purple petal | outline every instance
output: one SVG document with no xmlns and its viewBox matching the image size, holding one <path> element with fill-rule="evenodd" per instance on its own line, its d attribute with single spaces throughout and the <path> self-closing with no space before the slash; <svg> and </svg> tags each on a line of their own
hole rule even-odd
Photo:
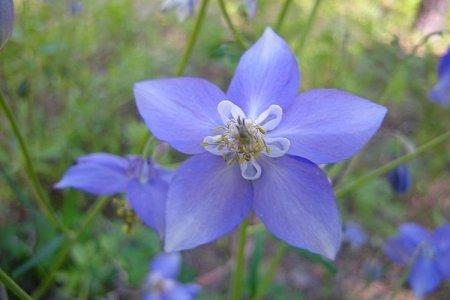
<svg viewBox="0 0 450 300">
<path fill-rule="evenodd" d="M 77 163 L 88 163 L 100 165 L 109 168 L 114 169 L 120 172 L 126 172 L 129 166 L 128 160 L 118 156 L 107 153 L 103 153 L 94 153 L 77 158 Z"/>
<path fill-rule="evenodd" d="M 438 76 L 441 77 L 445 74 L 445 73 L 450 72 L 450 46 L 449 46 L 446 53 L 441 57 L 438 63 L 437 72 L 438 70 Z"/>
<path fill-rule="evenodd" d="M 159 274 L 165 279 L 176 279 L 179 275 L 181 264 L 181 255 L 175 252 L 173 253 L 164 253 L 160 254 L 153 259 L 150 264 L 150 268 L 152 273 L 154 272 Z"/>
<path fill-rule="evenodd" d="M 431 90 L 428 95 L 430 100 L 437 103 L 441 104 L 444 107 L 448 107 L 450 104 L 450 70 L 449 70 L 441 76 L 436 84 Z"/>
<path fill-rule="evenodd" d="M 300 74 L 295 57 L 286 42 L 269 28 L 267 28 L 261 38 L 248 50 L 244 54 L 241 58 L 230 85 L 227 95 L 229 100 L 241 107 L 248 116 L 253 118 L 257 116 L 272 104 L 278 104 L 284 109 L 288 107 L 292 102 L 299 88 Z"/>
<path fill-rule="evenodd" d="M 435 248 L 436 252 L 436 261 L 439 269 L 441 273 L 445 278 L 450 280 L 450 224 L 446 224 L 437 228 L 436 228 L 431 238 L 431 242 Z"/>
<path fill-rule="evenodd" d="M 242 178 L 240 170 L 237 164 L 229 165 L 220 157 L 206 153 L 191 157 L 181 165 L 174 177 L 169 190 L 167 203 L 165 245 L 166 251 L 175 251 L 193 248 L 202 244 L 210 242 L 231 231 L 247 216 L 252 207 L 252 190 L 250 182 Z"/>
<path fill-rule="evenodd" d="M 408 280 L 409 284 L 417 297 L 420 298 L 424 295 L 431 292 L 435 290 L 441 281 L 441 277 L 439 273 L 438 269 L 434 261 L 431 256 L 427 255 L 425 252 L 421 252 L 413 264 L 409 276 Z"/>
<path fill-rule="evenodd" d="M 332 188 L 326 176 L 318 166 L 306 160 L 287 156 L 275 159 L 269 158 L 259 159 L 262 169 L 262 174 L 260 178 L 254 181 L 255 211 L 270 232 L 287 243 L 322 255 L 333 260 L 339 247 L 341 239 L 341 223 Z"/>
<path fill-rule="evenodd" d="M 257 1 L 255 0 L 244 0 L 245 8 L 247 14 L 249 18 L 249 19 L 253 19 L 256 15 L 257 7 Z"/>
<path fill-rule="evenodd" d="M 429 238 L 429 234 L 426 229 L 419 225 L 414 223 L 406 223 L 400 226 L 398 235 L 394 237 L 389 238 L 386 242 L 383 249 L 385 253 L 391 260 L 400 265 L 406 265 L 412 257 L 418 245 Z"/>
<path fill-rule="evenodd" d="M 301 94 L 297 97 L 291 107 L 285 112 L 282 122 L 276 129 L 269 133 L 269 136 L 289 138 L 291 144 L 288 154 L 306 158 L 317 164 L 332 163 L 345 159 L 353 155 L 362 148 L 377 131 L 386 113 L 386 108 L 359 97 L 343 91 L 332 89 L 316 89 Z"/>
<path fill-rule="evenodd" d="M 359 224 L 353 221 L 348 221 L 345 225 L 343 237 L 344 240 L 350 243 L 350 244 L 353 249 L 357 249 L 364 245 L 367 242 L 368 238 L 366 234 L 362 228 Z"/>
<path fill-rule="evenodd" d="M 97 195 L 110 195 L 124 191 L 126 185 L 128 180 L 126 173 L 127 160 L 116 156 L 103 153 L 98 153 L 81 157 L 80 157 L 77 164 L 68 169 L 61 180 L 54 187 L 60 189 L 71 187 L 90 193 Z"/>
<path fill-rule="evenodd" d="M 161 166 L 155 164 L 154 167 L 156 171 L 156 175 L 160 178 L 168 183 L 170 183 L 173 178 L 175 171 L 170 169 L 165 168 Z"/>
<path fill-rule="evenodd" d="M 189 285 L 177 284 L 172 288 L 168 291 L 162 294 L 160 300 L 191 300 L 196 299 L 196 297 L 200 289 L 196 284 L 197 290 L 193 293 L 194 288 L 193 287 L 194 285 Z"/>
<path fill-rule="evenodd" d="M 131 207 L 143 222 L 148 226 L 156 230 L 161 237 L 163 237 L 164 231 L 165 207 L 167 197 L 168 183 L 160 178 L 153 178 L 144 183 L 137 179 L 135 179 L 129 182 L 126 188 L 126 195 Z"/>
<path fill-rule="evenodd" d="M 214 133 L 214 129 L 221 123 L 217 110 L 217 106 L 219 102 L 226 99 L 225 95 L 217 86 L 203 79 L 183 77 L 184 78 L 178 78 L 144 81 L 135 84 L 134 91 L 137 106 L 140 113 L 149 128 L 158 139 L 165 141 L 178 150 L 188 154 L 197 154 L 203 152 L 202 142 L 205 137 Z"/>
</svg>

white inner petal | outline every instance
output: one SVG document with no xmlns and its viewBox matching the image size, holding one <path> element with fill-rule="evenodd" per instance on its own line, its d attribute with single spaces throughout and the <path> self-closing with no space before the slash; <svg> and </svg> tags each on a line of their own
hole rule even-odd
<svg viewBox="0 0 450 300">
<path fill-rule="evenodd" d="M 266 137 L 265 139 L 266 149 L 263 153 L 267 156 L 277 158 L 275 157 L 280 157 L 286 154 L 289 149 L 290 145 L 290 141 L 286 138 L 272 138 Z"/>
<path fill-rule="evenodd" d="M 281 121 L 282 115 L 283 112 L 281 107 L 278 105 L 271 105 L 268 109 L 263 112 L 256 118 L 255 123 L 259 125 L 265 129 L 267 131 L 273 130 L 274 129 L 278 126 Z"/>
<path fill-rule="evenodd" d="M 228 100 L 223 100 L 225 101 L 221 101 L 218 105 L 218 112 L 221 118 L 225 125 L 226 124 L 232 120 L 237 120 L 238 118 L 245 119 L 245 114 L 241 109 L 241 108 L 236 105 L 235 104 Z"/>
<path fill-rule="evenodd" d="M 241 163 L 240 165 L 241 171 L 242 176 L 246 179 L 249 180 L 254 180 L 258 179 L 261 175 L 261 167 L 258 162 L 254 159 L 249 160 L 251 161 L 246 161 Z"/>
<path fill-rule="evenodd" d="M 216 142 L 221 138 L 221 135 L 216 135 L 214 136 L 206 136 L 203 141 L 204 148 L 209 152 L 215 155 L 217 155 L 221 156 L 227 153 L 228 153 L 228 149 L 221 144 Z"/>
</svg>

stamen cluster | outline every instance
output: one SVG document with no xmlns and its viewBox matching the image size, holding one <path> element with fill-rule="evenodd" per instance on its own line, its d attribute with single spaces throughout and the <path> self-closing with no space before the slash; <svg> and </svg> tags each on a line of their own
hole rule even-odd
<svg viewBox="0 0 450 300">
<path fill-rule="evenodd" d="M 260 152 L 267 149 L 264 139 L 266 132 L 264 128 L 251 120 L 238 117 L 236 120 L 232 119 L 224 126 L 217 127 L 218 134 L 216 140 L 210 141 L 205 141 L 204 146 L 216 145 L 219 151 L 223 152 L 224 160 L 229 164 L 236 162 L 240 164 L 249 161 L 253 158 L 257 158 L 259 156 Z"/>
</svg>

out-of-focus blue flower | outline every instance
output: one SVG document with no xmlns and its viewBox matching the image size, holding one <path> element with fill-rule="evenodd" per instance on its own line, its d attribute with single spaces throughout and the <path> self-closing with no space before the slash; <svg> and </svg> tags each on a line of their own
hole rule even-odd
<svg viewBox="0 0 450 300">
<path fill-rule="evenodd" d="M 247 14 L 250 19 L 252 19 L 256 16 L 257 6 L 257 1 L 255 0 L 243 0 L 243 4 L 245 5 L 246 11 Z"/>
<path fill-rule="evenodd" d="M 168 10 L 176 10 L 177 16 L 180 21 L 184 21 L 185 20 L 194 13 L 197 0 L 164 0 L 163 4 L 162 5 L 162 9 L 163 11 Z"/>
<path fill-rule="evenodd" d="M 196 284 L 183 284 L 178 282 L 177 279 L 180 271 L 181 261 L 181 257 L 179 253 L 164 253 L 155 257 L 150 264 L 150 272 L 144 286 L 144 300 L 191 300 L 195 299 L 200 291 L 200 286 Z"/>
<path fill-rule="evenodd" d="M 74 0 L 76 1 L 71 1 L 70 4 L 69 9 L 70 15 L 74 15 L 78 14 L 82 12 L 84 8 L 83 3 L 80 1 L 78 1 Z"/>
<path fill-rule="evenodd" d="M 405 266 L 411 264 L 411 270 L 408 279 L 409 284 L 417 297 L 419 298 L 435 290 L 442 280 L 450 280 L 450 223 L 437 228 L 431 233 L 421 226 L 414 223 L 406 223 L 400 226 L 398 235 L 388 239 L 384 247 L 384 252 L 392 261 L 401 266 Z"/>
<path fill-rule="evenodd" d="M 172 177 L 173 172 L 154 164 L 151 160 L 136 156 L 128 156 L 124 158 L 105 153 L 95 153 L 85 156 L 79 157 L 76 164 L 68 169 L 61 180 L 54 186 L 59 189 L 71 187 L 96 195 L 112 195 L 118 193 L 125 193 L 129 204 L 146 225 L 155 229 L 162 236 L 164 232 L 164 219 L 168 185 Z"/>
<path fill-rule="evenodd" d="M 177 16 L 180 21 L 183 21 L 194 14 L 196 3 L 197 5 L 197 0 L 164 0 L 162 7 L 162 11 L 171 10 L 176 10 Z M 250 19 L 254 18 L 256 14 L 257 6 L 256 0 L 242 0 L 243 5 L 245 6 L 245 10 L 247 14 Z"/>
<path fill-rule="evenodd" d="M 387 178 L 393 190 L 399 195 L 404 194 L 411 188 L 412 184 L 412 174 L 408 165 L 400 165 L 392 171 L 388 173 Z"/>
<path fill-rule="evenodd" d="M 367 142 L 378 129 L 386 113 L 384 107 L 346 92 L 333 89 L 315 89 L 298 95 L 300 74 L 295 57 L 284 40 L 267 27 L 262 36 L 241 58 L 227 93 L 222 92 L 217 86 L 203 79 L 186 77 L 145 81 L 137 83 L 134 88 L 135 97 L 139 112 L 154 135 L 181 152 L 192 155 L 176 172 L 168 193 L 166 220 L 165 251 L 176 251 L 192 248 L 214 240 L 231 231 L 244 220 L 253 209 L 271 233 L 290 244 L 334 259 L 340 244 L 342 227 L 332 188 L 327 176 L 317 165 L 324 163 L 334 163 L 352 156 Z"/>
<path fill-rule="evenodd" d="M 436 84 L 429 93 L 430 100 L 438 103 L 447 108 L 450 104 L 450 46 L 446 53 L 440 59 L 438 64 L 437 69 L 438 80 Z"/>
<path fill-rule="evenodd" d="M 0 49 L 2 49 L 4 45 L 10 37 L 12 33 L 13 29 L 14 19 L 14 5 L 12 0 L 0 0 Z"/>
<path fill-rule="evenodd" d="M 369 281 L 375 281 L 381 278 L 383 274 L 383 267 L 381 263 L 378 259 L 372 259 L 372 258 L 365 261 L 362 268 L 365 279 Z"/>
<path fill-rule="evenodd" d="M 352 249 L 357 249 L 361 247 L 366 243 L 368 239 L 367 235 L 359 224 L 353 221 L 349 221 L 345 224 L 343 232 L 343 241 L 345 241 L 349 243 Z"/>
</svg>

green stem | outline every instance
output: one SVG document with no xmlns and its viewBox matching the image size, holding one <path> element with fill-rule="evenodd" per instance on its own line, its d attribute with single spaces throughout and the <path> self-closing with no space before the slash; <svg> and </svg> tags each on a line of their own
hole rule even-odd
<svg viewBox="0 0 450 300">
<path fill-rule="evenodd" d="M 205 18 L 208 4 L 210 0 L 203 0 L 201 4 L 199 12 L 195 23 L 194 28 L 189 38 L 187 46 L 185 48 L 176 70 L 175 72 L 175 76 L 180 76 L 184 74 L 186 67 L 188 61 L 192 53 L 193 48 L 197 40 Z M 141 144 L 140 153 L 144 152 L 145 147 L 150 139 L 152 138 L 149 132 L 148 132 L 145 137 Z"/>
<path fill-rule="evenodd" d="M 0 105 L 6 116 L 9 122 L 14 134 L 19 142 L 21 152 L 23 157 L 25 161 L 25 169 L 30 183 L 36 199 L 38 205 L 41 209 L 48 220 L 55 226 L 62 230 L 63 233 L 68 234 L 68 230 L 60 221 L 57 217 L 50 204 L 49 199 L 41 185 L 36 174 L 32 160 L 29 154 L 29 151 L 24 138 L 20 130 L 16 119 L 2 91 L 0 91 Z"/>
<path fill-rule="evenodd" d="M 24 300 L 30 300 L 32 299 L 15 281 L 10 277 L 0 268 L 0 282 L 2 282 L 5 286 L 8 289 L 16 295 L 19 299 Z"/>
<path fill-rule="evenodd" d="M 252 300 L 259 300 L 263 298 L 263 297 L 267 292 L 269 288 L 270 283 L 275 275 L 276 272 L 280 263 L 281 263 L 283 256 L 287 248 L 287 245 L 283 242 L 279 242 L 277 248 L 276 252 L 273 257 L 269 265 L 269 267 L 266 273 L 263 278 L 262 278 L 255 296 Z"/>
<path fill-rule="evenodd" d="M 246 219 L 241 225 L 239 230 L 238 245 L 237 243 L 236 255 L 235 268 L 233 276 L 231 280 L 231 300 L 241 300 L 242 298 L 244 278 L 245 258 L 244 252 L 245 248 L 246 240 L 246 232 L 249 223 L 249 219 Z"/>
<path fill-rule="evenodd" d="M 306 41 L 306 39 L 311 30 L 312 26 L 317 15 L 318 9 L 322 1 L 323 0 L 316 0 L 308 18 L 307 22 L 301 35 L 298 43 L 295 47 L 294 53 L 298 53 L 302 52 L 304 46 Z"/>
<path fill-rule="evenodd" d="M 278 15 L 277 20 L 275 26 L 275 30 L 279 33 L 281 29 L 285 19 L 289 7 L 292 2 L 292 0 L 285 0 L 279 14 Z"/>
<path fill-rule="evenodd" d="M 196 22 L 194 26 L 193 32 L 189 38 L 188 43 L 184 51 L 181 59 L 175 73 L 176 76 L 181 76 L 185 71 L 186 65 L 191 55 L 194 46 L 198 38 L 200 30 L 203 24 L 206 14 L 208 4 L 210 0 L 204 0 L 201 2 L 200 9 Z"/>
<path fill-rule="evenodd" d="M 356 180 L 351 182 L 336 190 L 336 197 L 342 197 L 350 192 L 355 190 L 369 181 L 377 177 L 387 173 L 400 165 L 408 162 L 414 159 L 421 154 L 441 144 L 450 138 L 450 130 L 444 133 L 417 148 L 415 152 L 409 153 L 398 158 L 370 172 Z"/>
<path fill-rule="evenodd" d="M 246 49 L 248 45 L 247 44 L 238 31 L 232 22 L 229 14 L 228 14 L 224 0 L 218 0 L 218 3 L 223 16 L 235 40 L 241 49 L 244 50 Z"/>
<path fill-rule="evenodd" d="M 57 254 L 55 259 L 47 275 L 42 282 L 34 292 L 32 298 L 36 300 L 41 298 L 47 291 L 53 282 L 57 271 L 61 268 L 65 261 L 70 251 L 79 238 L 84 232 L 91 224 L 97 215 L 97 214 L 101 212 L 108 202 L 108 197 L 100 197 L 90 209 L 78 230 L 70 238 L 66 238 L 63 244 L 61 250 Z"/>
</svg>

